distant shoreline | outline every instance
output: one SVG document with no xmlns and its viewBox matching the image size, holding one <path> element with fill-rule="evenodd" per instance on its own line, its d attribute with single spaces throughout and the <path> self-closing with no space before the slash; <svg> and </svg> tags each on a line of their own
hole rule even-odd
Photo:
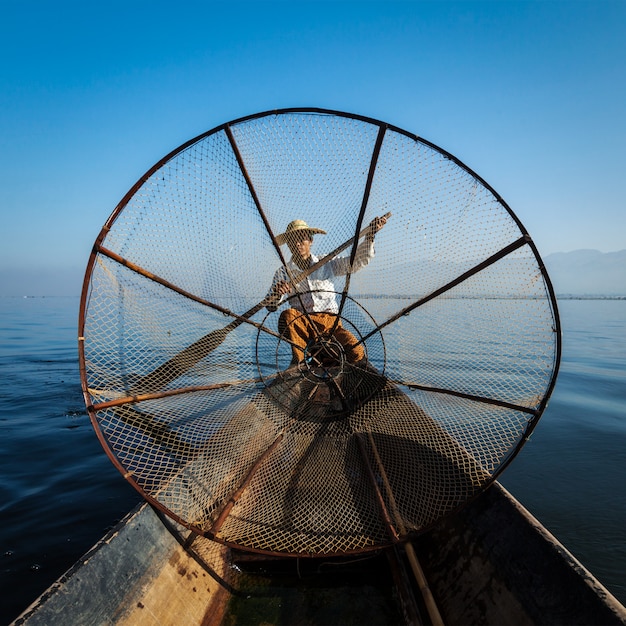
<svg viewBox="0 0 626 626">
<path fill-rule="evenodd" d="M 626 300 L 626 295 L 606 294 L 556 294 L 557 300 Z M 79 299 L 80 295 L 0 295 L 0 298 L 25 299 L 52 298 Z M 389 298 L 392 299 L 413 299 L 421 296 L 396 294 L 394 295 L 387 294 L 383 295 L 377 294 L 355 294 L 354 298 L 373 299 Z M 481 299 L 482 297 L 493 298 L 493 296 L 478 296 L 473 298 L 463 297 L 458 299 Z M 507 299 L 526 299 L 523 297 L 507 297 Z"/>
<path fill-rule="evenodd" d="M 626 295 L 588 295 L 566 294 L 557 294 L 556 296 L 557 300 L 626 300 Z"/>
</svg>

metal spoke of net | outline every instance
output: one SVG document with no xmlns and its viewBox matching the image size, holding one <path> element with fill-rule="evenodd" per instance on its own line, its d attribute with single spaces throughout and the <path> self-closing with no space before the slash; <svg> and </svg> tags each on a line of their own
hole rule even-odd
<svg viewBox="0 0 626 626">
<path fill-rule="evenodd" d="M 338 112 L 313 109 L 292 109 L 258 114 L 222 125 L 188 142 L 157 163 L 125 196 L 103 227 L 89 259 L 81 301 L 79 340 L 82 388 L 93 426 L 110 459 L 145 498 L 194 531 L 241 549 L 281 555 L 324 555 L 360 552 L 391 544 L 427 529 L 487 488 L 520 450 L 539 420 L 554 386 L 560 357 L 560 325 L 553 290 L 534 243 L 517 217 L 488 184 L 450 154 L 427 141 L 379 121 Z M 279 236 L 297 218 L 327 233 L 314 235 L 312 247 L 319 264 L 303 271 L 288 270 L 291 254 Z M 335 276 L 327 290 L 310 289 L 308 280 L 344 256 L 346 271 Z M 268 308 L 270 287 L 279 267 L 297 293 Z M 382 215 L 389 219 L 375 235 L 373 258 L 362 268 L 359 264 L 371 221 Z M 319 297 L 337 302 L 336 312 L 323 324 L 305 305 Z M 311 330 L 304 348 L 294 338 L 303 326 Z M 302 313 L 285 318 L 288 307 Z"/>
</svg>

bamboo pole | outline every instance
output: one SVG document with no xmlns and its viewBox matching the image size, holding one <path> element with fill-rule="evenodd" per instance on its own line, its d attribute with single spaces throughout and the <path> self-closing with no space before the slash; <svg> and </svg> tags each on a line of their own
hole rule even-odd
<svg viewBox="0 0 626 626">
<path fill-rule="evenodd" d="M 444 623 L 429 585 L 417 558 L 414 548 L 409 540 L 404 543 L 405 550 L 410 566 L 423 599 L 431 621 L 432 626 L 444 626 Z M 389 500 L 391 512 L 393 515 L 401 535 L 405 535 L 407 530 L 400 513 L 387 475 L 373 438 L 370 431 L 367 435 L 379 472 Z M 385 506 L 384 511 L 388 511 Z"/>
</svg>

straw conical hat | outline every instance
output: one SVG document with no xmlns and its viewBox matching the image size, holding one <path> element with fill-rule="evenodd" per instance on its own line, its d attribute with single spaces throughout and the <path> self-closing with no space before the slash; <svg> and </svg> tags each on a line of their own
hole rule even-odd
<svg viewBox="0 0 626 626">
<path fill-rule="evenodd" d="M 287 242 L 288 236 L 293 233 L 299 231 L 306 231 L 313 235 L 314 234 L 327 234 L 324 230 L 317 228 L 310 227 L 304 220 L 297 219 L 289 223 L 285 232 L 276 236 L 276 240 L 279 245 L 282 245 Z"/>
</svg>

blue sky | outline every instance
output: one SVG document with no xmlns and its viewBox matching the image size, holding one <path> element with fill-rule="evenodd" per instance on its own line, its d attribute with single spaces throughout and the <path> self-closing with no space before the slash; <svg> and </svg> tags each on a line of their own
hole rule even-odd
<svg viewBox="0 0 626 626">
<path fill-rule="evenodd" d="M 607 252 L 626 248 L 626 4 L 623 0 L 565 1 L 430 1 L 202 2 L 116 1 L 101 3 L 23 0 L 0 0 L 0 211 L 0 295 L 12 294 L 18 276 L 20 291 L 39 290 L 43 279 L 50 293 L 79 292 L 76 276 L 82 275 L 93 241 L 112 210 L 137 179 L 164 155 L 187 140 L 228 120 L 265 110 L 295 106 L 324 107 L 378 118 L 424 137 L 455 155 L 491 184 L 523 221 L 543 255 L 587 247 Z"/>
</svg>

